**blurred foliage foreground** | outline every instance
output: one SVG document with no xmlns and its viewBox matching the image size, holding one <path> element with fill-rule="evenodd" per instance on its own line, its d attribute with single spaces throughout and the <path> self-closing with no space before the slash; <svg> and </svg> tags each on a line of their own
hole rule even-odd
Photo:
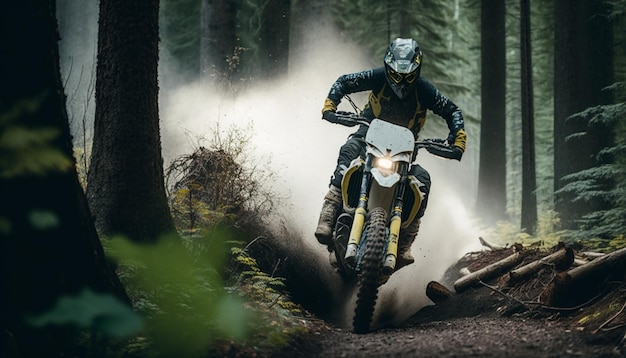
<svg viewBox="0 0 626 358">
<path fill-rule="evenodd" d="M 134 310 L 110 295 L 95 293 L 87 289 L 75 296 L 63 296 L 52 309 L 40 315 L 28 318 L 29 324 L 38 327 L 59 325 L 76 328 L 86 355 L 96 357 L 206 357 L 231 355 L 266 356 L 284 346 L 292 336 L 306 332 L 301 310 L 292 302 L 284 291 L 283 279 L 269 276 L 257 267 L 256 260 L 247 254 L 243 242 L 231 240 L 230 230 L 219 226 L 199 236 L 181 238 L 177 235 L 163 236 L 157 244 L 137 244 L 121 237 L 103 240 L 106 252 L 118 261 L 117 271 L 134 306 Z"/>
<path fill-rule="evenodd" d="M 223 228 L 214 228 L 202 236 L 188 237 L 182 240 L 176 236 L 164 236 L 157 245 L 140 246 L 119 238 L 108 242 L 109 252 L 120 259 L 120 276 L 136 309 L 144 318 L 144 328 L 127 348 L 140 356 L 151 355 L 191 357 L 196 356 L 220 355 L 217 347 L 232 349 L 237 346 L 260 351 L 271 350 L 284 344 L 291 332 L 284 321 L 292 318 L 291 305 L 279 290 L 283 285 L 282 279 L 270 277 L 258 269 L 255 260 L 246 254 L 242 242 L 230 240 L 230 231 Z"/>
</svg>

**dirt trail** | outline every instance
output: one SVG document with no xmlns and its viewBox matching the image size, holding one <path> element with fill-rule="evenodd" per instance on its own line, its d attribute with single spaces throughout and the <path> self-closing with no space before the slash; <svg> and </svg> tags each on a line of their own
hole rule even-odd
<svg viewBox="0 0 626 358">
<path fill-rule="evenodd" d="M 511 296 L 484 286 L 474 287 L 456 294 L 444 302 L 424 308 L 399 325 L 377 330 L 368 334 L 357 335 L 346 329 L 338 328 L 322 321 L 318 322 L 311 333 L 292 343 L 274 357 L 599 357 L 626 357 L 625 337 L 626 331 L 626 280 L 606 282 L 607 289 L 593 299 L 572 310 L 559 310 L 555 308 L 523 305 Z M 547 281 L 539 277 L 518 287 L 516 293 L 535 297 L 537 289 L 542 289 Z M 448 287 L 458 278 L 457 274 L 444 277 L 441 283 Z M 493 263 L 493 254 L 481 254 L 479 258 Z M 460 262 L 447 273 L 458 273 L 459 265 L 464 268 L 466 264 Z"/>
<path fill-rule="evenodd" d="M 626 357 L 626 352 L 615 350 L 625 333 L 624 328 L 591 334 L 592 327 L 585 327 L 578 323 L 579 315 L 569 316 L 556 315 L 540 318 L 532 318 L 525 314 L 503 315 L 497 311 L 497 306 L 505 303 L 486 288 L 481 288 L 457 295 L 451 299 L 438 305 L 425 308 L 398 327 L 382 329 L 368 334 L 355 334 L 348 330 L 326 325 L 321 329 L 293 343 L 289 347 L 278 353 L 276 357 L 458 357 Z"/>
</svg>

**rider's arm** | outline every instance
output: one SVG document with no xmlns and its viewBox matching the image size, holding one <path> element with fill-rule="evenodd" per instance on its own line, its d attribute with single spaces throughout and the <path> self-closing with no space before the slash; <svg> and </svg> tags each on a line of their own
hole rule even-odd
<svg viewBox="0 0 626 358">
<path fill-rule="evenodd" d="M 465 151 L 466 145 L 466 134 L 464 128 L 464 121 L 462 111 L 450 100 L 438 91 L 431 83 L 424 79 L 420 78 L 418 95 L 425 107 L 432 110 L 433 112 L 446 120 L 450 133 L 450 141 L 454 141 L 451 145 L 460 149 L 461 154 Z"/>
<path fill-rule="evenodd" d="M 371 89 L 374 70 L 369 70 L 343 75 L 338 78 L 333 84 L 325 101 L 322 113 L 329 111 L 335 112 L 343 97 L 348 94 L 359 92 Z"/>
</svg>

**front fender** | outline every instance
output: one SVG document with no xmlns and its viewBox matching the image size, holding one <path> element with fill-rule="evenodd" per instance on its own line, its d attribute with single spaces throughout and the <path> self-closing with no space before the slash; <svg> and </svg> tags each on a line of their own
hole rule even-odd
<svg viewBox="0 0 626 358">
<path fill-rule="evenodd" d="M 377 169 L 379 168 L 372 168 L 371 173 L 374 179 L 381 187 L 390 188 L 394 185 L 399 182 L 401 178 L 400 174 L 396 173 L 390 174 L 392 175 L 385 176 Z"/>
</svg>

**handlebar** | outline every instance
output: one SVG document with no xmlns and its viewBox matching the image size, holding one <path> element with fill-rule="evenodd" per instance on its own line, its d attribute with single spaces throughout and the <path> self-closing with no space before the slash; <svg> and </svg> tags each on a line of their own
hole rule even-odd
<svg viewBox="0 0 626 358">
<path fill-rule="evenodd" d="M 443 158 L 460 160 L 462 155 L 458 148 L 454 148 L 447 143 L 447 139 L 431 138 L 427 139 L 415 141 L 415 146 L 416 150 L 421 149 L 425 149 L 432 154 Z M 337 111 L 335 113 L 337 120 L 337 124 L 351 127 L 359 124 L 369 126 L 370 120 L 354 113 L 343 111 Z"/>
<path fill-rule="evenodd" d="M 335 114 L 337 119 L 337 123 L 346 126 L 351 127 L 359 124 L 369 126 L 370 122 L 367 118 L 358 115 L 354 113 L 343 111 L 336 111 Z"/>
<path fill-rule="evenodd" d="M 461 160 L 462 152 L 457 148 L 450 146 L 445 139 L 434 139 L 427 139 L 416 141 L 416 149 L 426 149 L 429 153 L 443 158 L 450 159 Z"/>
</svg>

